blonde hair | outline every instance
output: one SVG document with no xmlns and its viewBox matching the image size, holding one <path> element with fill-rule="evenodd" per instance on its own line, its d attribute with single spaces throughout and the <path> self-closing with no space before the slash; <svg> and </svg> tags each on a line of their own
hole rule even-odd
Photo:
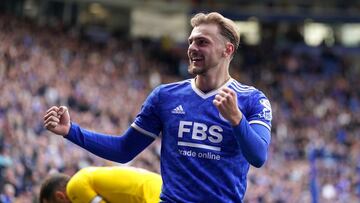
<svg viewBox="0 0 360 203">
<path fill-rule="evenodd" d="M 208 24 L 213 23 L 219 26 L 220 34 L 230 41 L 234 46 L 234 55 L 237 50 L 239 46 L 240 37 L 239 34 L 236 24 L 231 20 L 227 18 L 216 12 L 212 12 L 207 14 L 201 13 L 196 14 L 190 21 L 191 25 L 193 28 L 202 24 Z"/>
</svg>

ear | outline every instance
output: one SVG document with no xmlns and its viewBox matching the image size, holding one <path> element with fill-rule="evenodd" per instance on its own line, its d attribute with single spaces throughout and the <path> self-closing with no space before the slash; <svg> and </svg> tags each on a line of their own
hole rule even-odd
<svg viewBox="0 0 360 203">
<path fill-rule="evenodd" d="M 232 55 L 234 52 L 234 45 L 232 43 L 228 42 L 226 42 L 225 47 L 225 49 L 223 53 L 223 56 L 228 57 L 228 56 L 232 56 Z"/>
<path fill-rule="evenodd" d="M 67 197 L 65 193 L 65 192 L 60 191 L 56 191 L 55 193 L 55 197 L 57 201 L 62 202 L 67 202 Z"/>
</svg>

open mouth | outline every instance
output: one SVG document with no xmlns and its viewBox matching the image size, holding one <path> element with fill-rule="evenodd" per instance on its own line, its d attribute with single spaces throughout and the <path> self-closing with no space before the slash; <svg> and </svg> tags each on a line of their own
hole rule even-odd
<svg viewBox="0 0 360 203">
<path fill-rule="evenodd" d="M 197 56 L 192 56 L 190 59 L 191 62 L 195 64 L 203 61 L 205 59 L 203 57 Z"/>
<path fill-rule="evenodd" d="M 196 57 L 192 58 L 193 63 L 194 62 L 201 61 L 204 59 L 200 57 Z"/>
</svg>

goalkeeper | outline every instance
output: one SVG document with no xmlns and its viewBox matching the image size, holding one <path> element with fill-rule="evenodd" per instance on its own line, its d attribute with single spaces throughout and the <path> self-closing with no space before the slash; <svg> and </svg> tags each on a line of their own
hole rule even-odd
<svg viewBox="0 0 360 203">
<path fill-rule="evenodd" d="M 80 170 L 72 177 L 60 173 L 52 175 L 45 179 L 41 187 L 39 198 L 41 203 L 95 203 L 117 202 L 138 203 L 152 203 L 159 202 L 162 183 L 161 175 L 143 169 L 128 167 L 88 167 Z"/>
</svg>

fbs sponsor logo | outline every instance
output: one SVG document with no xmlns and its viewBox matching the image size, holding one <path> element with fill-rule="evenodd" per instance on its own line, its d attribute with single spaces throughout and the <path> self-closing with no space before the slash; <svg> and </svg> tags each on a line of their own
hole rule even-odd
<svg viewBox="0 0 360 203">
<path fill-rule="evenodd" d="M 179 125 L 178 134 L 178 146 L 184 146 L 194 148 L 198 148 L 211 150 L 216 151 L 221 151 L 221 147 L 219 147 L 219 143 L 221 143 L 223 139 L 223 135 L 222 134 L 223 130 L 220 126 L 214 125 L 209 126 L 204 123 L 195 122 L 187 121 L 180 121 Z"/>
</svg>

